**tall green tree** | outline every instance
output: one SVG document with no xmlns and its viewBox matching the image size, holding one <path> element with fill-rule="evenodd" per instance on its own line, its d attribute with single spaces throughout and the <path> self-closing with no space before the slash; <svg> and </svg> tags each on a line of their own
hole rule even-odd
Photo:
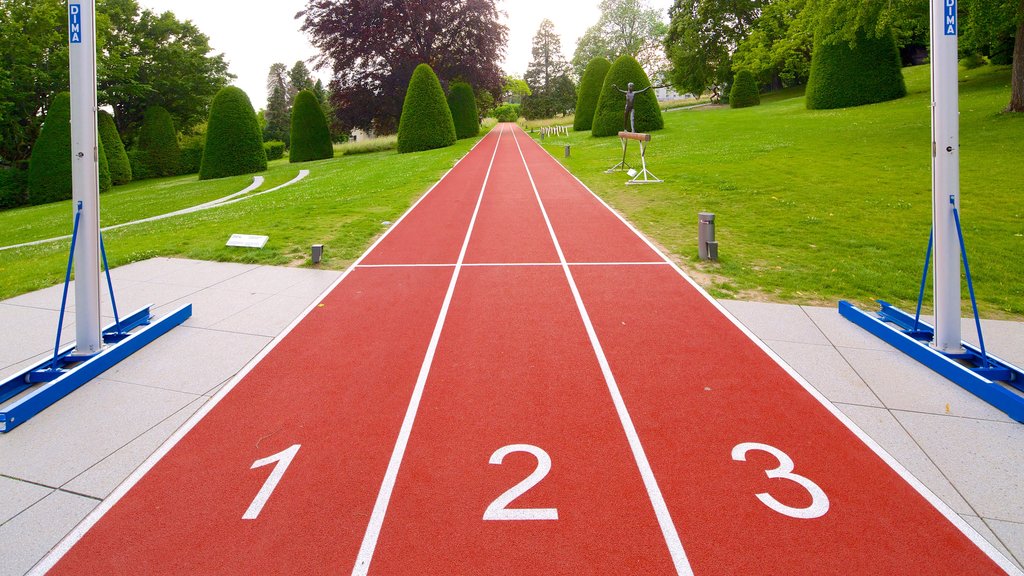
<svg viewBox="0 0 1024 576">
<path fill-rule="evenodd" d="M 291 119 L 291 109 L 290 86 L 287 67 L 282 63 L 273 63 L 270 68 L 267 79 L 268 100 L 265 110 L 266 127 L 263 132 L 264 141 L 281 141 L 288 145 Z"/>
<path fill-rule="evenodd" d="M 635 58 L 652 77 L 659 80 L 667 70 L 667 64 L 662 47 L 662 41 L 667 29 L 662 19 L 662 11 L 650 7 L 646 0 L 602 0 L 599 5 L 601 12 L 598 22 L 589 28 L 579 40 L 572 59 L 574 77 L 581 80 L 586 67 L 594 58 L 600 57 L 612 61 L 622 55 L 629 55 Z"/>
<path fill-rule="evenodd" d="M 670 23 L 664 41 L 665 52 L 672 66 L 667 78 L 678 90 L 698 94 L 708 91 L 712 86 L 729 84 L 732 77 L 732 50 L 746 38 L 768 0 L 676 0 L 669 10 Z"/>
<path fill-rule="evenodd" d="M 568 76 L 570 68 L 561 51 L 561 41 L 550 20 L 543 19 L 533 39 L 532 59 L 523 78 L 529 86 L 531 94 L 524 97 L 522 111 L 525 117 L 532 119 L 552 117 L 555 113 L 570 110 L 575 107 L 575 88 Z"/>
<path fill-rule="evenodd" d="M 313 79 L 309 70 L 306 66 L 304 62 L 300 60 L 295 63 L 288 73 L 288 80 L 291 87 L 294 92 L 293 97 L 303 90 L 312 90 L 314 87 Z"/>
<path fill-rule="evenodd" d="M 808 0 L 774 0 L 763 8 L 761 15 L 753 25 L 747 38 L 739 43 L 732 60 L 734 70 L 747 69 L 755 75 L 760 84 L 769 85 L 775 89 L 803 84 L 809 78 L 814 36 L 814 21 L 808 8 Z"/>
<path fill-rule="evenodd" d="M 516 104 L 521 104 L 523 98 L 532 94 L 529 84 L 524 80 L 515 76 L 509 75 L 505 75 L 502 88 L 502 95 L 505 102 Z"/>
<path fill-rule="evenodd" d="M 1011 112 L 1024 112 L 1024 0 L 961 0 L 961 52 L 983 54 L 996 64 L 1012 64 L 1011 95 L 1006 111 Z"/>
</svg>

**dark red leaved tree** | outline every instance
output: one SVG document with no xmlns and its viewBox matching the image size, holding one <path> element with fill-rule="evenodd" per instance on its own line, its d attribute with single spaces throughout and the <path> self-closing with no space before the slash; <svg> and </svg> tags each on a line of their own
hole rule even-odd
<svg viewBox="0 0 1024 576">
<path fill-rule="evenodd" d="M 344 128 L 371 128 L 380 133 L 395 132 L 406 88 L 415 67 L 422 62 L 430 65 L 444 84 L 456 79 L 468 82 L 476 88 L 498 92 L 502 83 L 502 72 L 498 64 L 504 53 L 508 28 L 500 23 L 495 0 L 308 0 L 305 10 L 295 16 L 303 21 L 301 28 L 320 52 L 315 62 L 317 69 L 328 68 L 334 72 L 330 88 L 337 121 Z"/>
</svg>

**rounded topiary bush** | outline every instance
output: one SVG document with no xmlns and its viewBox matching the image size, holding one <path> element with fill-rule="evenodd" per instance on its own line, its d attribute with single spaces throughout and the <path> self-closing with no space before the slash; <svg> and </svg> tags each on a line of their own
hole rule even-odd
<svg viewBox="0 0 1024 576">
<path fill-rule="evenodd" d="M 447 99 L 455 127 L 457 139 L 469 138 L 477 136 L 479 132 L 479 118 L 475 95 L 471 86 L 464 82 L 456 82 L 451 84 Z"/>
<path fill-rule="evenodd" d="M 143 166 L 144 173 L 151 177 L 173 176 L 178 174 L 180 166 L 180 152 L 177 136 L 172 117 L 166 109 L 160 106 L 152 106 L 146 110 L 138 138 L 138 160 Z"/>
<path fill-rule="evenodd" d="M 413 152 L 446 147 L 456 142 L 455 126 L 443 90 L 437 77 L 431 68 L 425 64 L 419 64 L 413 73 L 407 89 L 398 130 L 397 149 L 399 153 Z"/>
<path fill-rule="evenodd" d="M 264 148 L 268 161 L 280 159 L 284 157 L 285 147 L 285 143 L 282 141 L 277 141 L 273 140 L 271 141 L 267 141 L 263 143 Z"/>
<path fill-rule="evenodd" d="M 871 37 L 859 31 L 854 44 L 841 40 L 836 43 L 824 43 L 819 36 L 816 40 L 812 58 L 811 69 L 806 91 L 806 108 L 811 109 L 834 109 L 887 101 L 903 97 L 907 92 L 901 69 L 901 59 L 892 33 Z"/>
<path fill-rule="evenodd" d="M 759 91 L 756 79 L 752 72 L 748 70 L 740 70 L 735 76 L 733 84 L 729 93 L 729 104 L 731 108 L 741 108 L 759 105 L 760 101 Z"/>
<path fill-rule="evenodd" d="M 206 137 L 200 170 L 200 179 L 210 179 L 264 171 L 267 167 L 267 159 L 262 140 L 262 134 L 255 112 L 247 95 L 237 87 L 230 86 L 219 90 L 211 105 Z"/>
<path fill-rule="evenodd" d="M 102 193 L 108 191 L 112 188 L 112 179 L 107 156 L 105 150 L 105 146 L 101 138 L 97 140 L 98 148 L 98 176 L 99 192 Z"/>
<path fill-rule="evenodd" d="M 111 180 L 114 185 L 126 184 L 132 180 L 132 175 L 130 163 L 122 141 L 115 124 L 113 116 L 101 109 L 98 113 L 98 127 L 99 135 L 105 150 Z"/>
<path fill-rule="evenodd" d="M 292 108 L 290 132 L 291 145 L 289 159 L 291 163 L 333 158 L 333 145 L 331 141 L 330 133 L 322 106 L 312 91 L 302 90 L 296 96 Z"/>
<path fill-rule="evenodd" d="M 651 82 L 637 61 L 629 55 L 622 55 L 614 62 L 606 75 L 596 109 L 592 126 L 592 136 L 609 136 L 616 135 L 624 129 L 625 94 L 618 89 L 626 90 L 628 83 L 633 82 L 635 91 L 651 86 Z M 635 95 L 634 108 L 635 131 L 644 133 L 662 129 L 664 124 L 654 89 Z"/>
<path fill-rule="evenodd" d="M 521 106 L 517 104 L 507 103 L 495 108 L 492 112 L 492 116 L 499 122 L 517 122 L 520 116 Z"/>
<path fill-rule="evenodd" d="M 29 162 L 28 179 L 28 199 L 30 204 L 40 204 L 72 198 L 72 175 L 70 107 L 70 92 L 62 92 L 55 96 L 49 108 L 39 136 L 32 149 Z"/>
<path fill-rule="evenodd" d="M 594 116 L 606 75 L 611 67 L 611 63 L 602 56 L 591 60 L 586 67 L 580 83 L 577 99 L 573 129 L 576 131 L 586 131 L 592 128 Z"/>
</svg>

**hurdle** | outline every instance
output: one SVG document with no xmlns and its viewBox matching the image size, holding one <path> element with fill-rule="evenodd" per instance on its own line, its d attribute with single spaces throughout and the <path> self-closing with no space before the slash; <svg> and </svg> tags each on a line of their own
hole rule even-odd
<svg viewBox="0 0 1024 576">
<path fill-rule="evenodd" d="M 633 178 L 625 183 L 631 185 L 663 182 L 663 180 L 658 178 L 649 171 L 646 166 L 646 149 L 651 139 L 651 135 L 647 133 L 640 133 L 621 131 L 618 134 L 621 144 L 623 153 L 622 160 L 604 173 L 612 173 L 625 171 Z M 626 162 L 627 144 L 629 140 L 634 140 L 638 141 L 640 148 L 641 166 L 641 170 L 638 172 Z"/>
</svg>

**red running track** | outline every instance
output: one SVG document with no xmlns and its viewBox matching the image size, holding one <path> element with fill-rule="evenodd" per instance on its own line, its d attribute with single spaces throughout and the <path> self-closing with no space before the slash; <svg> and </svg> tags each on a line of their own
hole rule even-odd
<svg viewBox="0 0 1024 576">
<path fill-rule="evenodd" d="M 487 136 L 358 262 L 329 293 L 62 543 L 40 566 L 58 574 L 301 573 L 418 574 L 1001 574 L 1014 568 L 818 395 L 794 377 L 671 264 L 514 125 L 501 125 Z"/>
</svg>

